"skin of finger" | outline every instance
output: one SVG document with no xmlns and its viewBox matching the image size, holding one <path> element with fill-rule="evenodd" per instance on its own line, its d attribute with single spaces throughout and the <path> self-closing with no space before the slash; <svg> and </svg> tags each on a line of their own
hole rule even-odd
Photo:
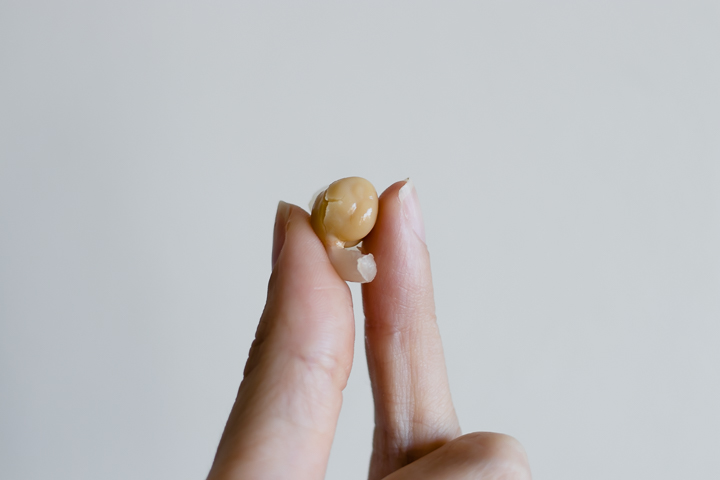
<svg viewBox="0 0 720 480">
<path fill-rule="evenodd" d="M 346 283 L 341 280 L 329 262 L 323 246 L 311 228 L 307 212 L 291 205 L 283 244 L 269 282 L 267 301 L 246 366 L 245 374 L 218 449 L 209 479 L 323 479 L 342 401 L 342 393 L 349 375 L 353 356 L 354 322 L 351 295 Z"/>
<path fill-rule="evenodd" d="M 398 192 L 405 182 L 399 182 L 389 187 L 381 196 L 377 222 L 373 230 L 363 243 L 363 250 L 375 256 L 378 272 L 374 281 L 362 286 L 363 302 L 365 317 L 366 350 L 375 406 L 375 426 L 369 479 L 373 480 L 381 478 L 438 448 L 461 433 L 450 394 L 441 339 L 436 321 L 429 253 L 425 244 L 414 232 L 402 213 Z"/>
<path fill-rule="evenodd" d="M 521 444 L 511 436 L 487 432 L 476 432 L 456 438 L 429 454 L 386 477 L 385 480 L 433 480 L 437 479 L 456 480 L 531 480 L 531 474 L 526 453 Z"/>
</svg>

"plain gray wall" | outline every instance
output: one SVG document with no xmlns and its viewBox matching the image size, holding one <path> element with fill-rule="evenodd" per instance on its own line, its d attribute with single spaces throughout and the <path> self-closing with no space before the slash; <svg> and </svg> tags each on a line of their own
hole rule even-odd
<svg viewBox="0 0 720 480">
<path fill-rule="evenodd" d="M 0 479 L 200 479 L 206 474 L 235 393 L 263 304 L 269 271 L 273 214 L 279 199 L 304 205 L 317 188 L 343 176 L 362 175 L 381 189 L 410 175 L 419 189 L 433 263 L 438 312 L 454 398 L 464 431 L 491 430 L 515 435 L 527 447 L 536 480 L 720 478 L 720 6 L 711 1 L 517 2 L 202 2 L 138 1 L 0 1 Z M 327 479 L 364 479 L 370 451 L 372 412 L 359 309 L 357 349 Z"/>
</svg>

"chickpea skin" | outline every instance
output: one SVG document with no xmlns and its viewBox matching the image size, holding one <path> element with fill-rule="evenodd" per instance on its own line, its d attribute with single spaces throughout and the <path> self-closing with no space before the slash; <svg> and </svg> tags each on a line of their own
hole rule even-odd
<svg viewBox="0 0 720 480">
<path fill-rule="evenodd" d="M 376 273 L 375 261 L 371 254 L 364 255 L 356 248 L 349 248 L 358 245 L 372 229 L 377 218 L 378 206 L 377 192 L 370 182 L 360 177 L 349 177 L 335 181 L 326 189 L 318 194 L 313 203 L 311 214 L 311 224 L 314 230 L 325 246 L 331 262 L 343 280 L 363 283 L 372 281 Z"/>
</svg>

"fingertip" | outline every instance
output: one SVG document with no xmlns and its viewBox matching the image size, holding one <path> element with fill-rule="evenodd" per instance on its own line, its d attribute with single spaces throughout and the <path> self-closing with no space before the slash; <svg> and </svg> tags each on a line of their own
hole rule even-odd
<svg viewBox="0 0 720 480">
<path fill-rule="evenodd" d="M 309 235 L 312 231 L 308 232 L 303 224 L 307 223 L 309 227 L 309 215 L 301 208 L 296 205 L 280 201 L 277 208 L 274 227 L 273 240 L 272 264 L 273 268 L 279 260 L 286 244 L 289 243 L 288 237 L 293 236 L 292 243 L 296 243 L 299 241 L 306 245 L 309 251 L 314 250 L 312 244 L 316 238 L 315 234 Z"/>
<path fill-rule="evenodd" d="M 410 227 L 423 244 L 425 244 L 425 229 L 418 194 L 414 183 L 409 177 L 398 192 L 398 198 L 400 202 L 403 216 L 406 225 Z"/>
<path fill-rule="evenodd" d="M 287 203 L 287 219 L 284 226 L 284 241 L 275 261 L 270 283 L 270 294 L 274 295 L 278 294 L 285 298 L 292 298 L 303 304 L 315 302 L 334 304 L 339 300 L 344 304 L 351 304 L 349 288 L 345 282 L 340 278 L 329 260 L 325 247 L 312 228 L 309 214 L 299 206 Z M 330 295 L 321 294 L 321 292 L 337 292 Z"/>
<path fill-rule="evenodd" d="M 382 289 L 381 283 L 395 291 L 402 284 L 418 284 L 426 285 L 430 282 L 429 255 L 424 239 L 425 231 L 416 190 L 412 181 L 408 179 L 396 182 L 387 188 L 379 197 L 378 217 L 375 226 L 371 232 L 363 241 L 363 252 L 372 253 L 376 259 L 378 274 L 375 280 L 371 283 Z"/>
<path fill-rule="evenodd" d="M 396 182 L 391 185 L 385 189 L 379 198 L 383 199 L 383 198 L 387 199 L 389 197 L 396 197 L 400 189 L 408 182 L 409 178 Z"/>
</svg>

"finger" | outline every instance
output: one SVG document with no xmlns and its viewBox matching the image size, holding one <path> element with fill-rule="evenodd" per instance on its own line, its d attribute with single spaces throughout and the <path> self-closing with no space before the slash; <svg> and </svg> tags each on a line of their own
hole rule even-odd
<svg viewBox="0 0 720 480">
<path fill-rule="evenodd" d="M 461 480 L 531 480 L 531 474 L 526 454 L 521 444 L 512 437 L 495 433 L 479 432 L 461 436 L 451 441 L 429 454 L 386 477 L 385 480 L 428 480 L 432 479 Z"/>
<path fill-rule="evenodd" d="M 377 275 L 374 281 L 362 286 L 365 320 L 366 350 L 375 406 L 375 427 L 369 479 L 381 478 L 437 448 L 461 433 L 450 395 L 441 340 L 436 322 L 429 254 L 424 241 L 424 230 L 417 194 L 410 180 L 391 185 L 380 197 L 377 223 L 363 243 L 363 250 L 376 256 Z"/>
<path fill-rule="evenodd" d="M 353 356 L 354 322 L 350 291 L 331 266 L 324 248 L 310 226 L 308 215 L 302 209 L 281 202 L 278 208 L 273 256 L 274 267 L 269 284 L 267 301 L 246 366 L 244 377 L 219 446 L 209 479 L 323 479 L 330 449 Z"/>
</svg>

